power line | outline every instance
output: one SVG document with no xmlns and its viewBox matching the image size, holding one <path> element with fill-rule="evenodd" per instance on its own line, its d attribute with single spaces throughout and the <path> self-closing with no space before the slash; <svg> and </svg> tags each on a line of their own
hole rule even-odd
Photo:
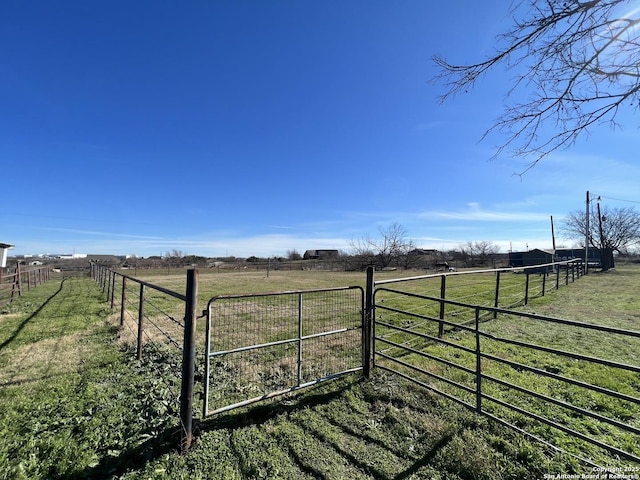
<svg viewBox="0 0 640 480">
<path fill-rule="evenodd" d="M 624 199 L 616 198 L 603 195 L 597 195 L 597 197 L 599 197 L 603 199 L 607 199 L 616 201 L 625 202 L 631 203 L 640 204 L 640 201 Z M 596 197 L 595 193 L 593 196 Z"/>
</svg>

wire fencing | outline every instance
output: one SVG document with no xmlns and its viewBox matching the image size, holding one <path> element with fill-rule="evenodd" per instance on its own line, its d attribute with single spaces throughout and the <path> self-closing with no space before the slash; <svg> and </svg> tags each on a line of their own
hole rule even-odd
<svg viewBox="0 0 640 480">
<path fill-rule="evenodd" d="M 365 359 L 362 352 L 364 290 L 360 287 L 338 288 L 241 295 L 222 295 L 210 299 L 207 309 L 204 417 L 296 390 L 349 373 L 362 370 Z"/>
<path fill-rule="evenodd" d="M 172 410 L 179 415 L 183 435 L 182 448 L 185 452 L 190 446 L 192 439 L 192 424 L 193 396 L 195 369 L 195 318 L 197 290 L 197 271 L 191 270 L 187 274 L 186 294 L 177 292 L 117 272 L 96 264 L 92 264 L 91 275 L 105 293 L 112 309 L 119 308 L 120 339 L 122 343 L 135 349 L 136 359 L 148 361 L 155 371 L 158 377 L 173 394 Z"/>
<path fill-rule="evenodd" d="M 158 374 L 174 393 L 174 410 L 181 421 L 183 452 L 190 447 L 193 437 L 194 404 L 195 388 L 204 388 L 202 418 L 355 372 L 367 377 L 372 366 L 390 369 L 405 377 L 418 366 L 411 363 L 414 356 L 436 362 L 440 369 L 455 371 L 453 380 L 438 372 L 424 373 L 450 386 L 459 382 L 464 393 L 475 392 L 473 384 L 485 378 L 472 366 L 458 365 L 455 358 L 488 358 L 489 352 L 478 353 L 477 347 L 455 344 L 459 337 L 471 331 L 478 337 L 482 335 L 477 326 L 481 321 L 493 325 L 499 314 L 510 315 L 509 306 L 526 305 L 530 298 L 544 295 L 578 279 L 583 273 L 580 263 L 565 262 L 531 269 L 503 269 L 418 276 L 374 282 L 372 268 L 368 271 L 366 288 L 346 287 L 239 295 L 221 295 L 211 298 L 204 313 L 207 330 L 196 333 L 198 274 L 196 270 L 188 270 L 185 294 L 125 275 L 97 265 L 92 265 L 92 276 L 104 292 L 113 310 L 119 310 L 120 340 L 133 346 L 137 359 L 156 362 Z M 202 382 L 195 383 L 196 347 L 204 349 L 197 371 L 203 371 Z M 447 351 L 429 351 L 435 344 L 460 350 L 458 357 L 450 358 Z M 473 404 L 441 388 L 444 395 L 467 404 Z M 468 386 L 457 378 L 466 374 L 475 375 Z M 490 395 L 484 390 L 476 398 Z"/>
</svg>

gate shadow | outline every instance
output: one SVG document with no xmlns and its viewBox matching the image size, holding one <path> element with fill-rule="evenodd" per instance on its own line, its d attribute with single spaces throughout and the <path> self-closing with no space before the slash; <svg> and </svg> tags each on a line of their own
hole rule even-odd
<svg viewBox="0 0 640 480">
<path fill-rule="evenodd" d="M 300 390 L 290 397 L 277 397 L 264 404 L 259 404 L 242 408 L 234 413 L 221 414 L 215 417 L 198 422 L 193 429 L 196 436 L 203 432 L 212 430 L 260 425 L 280 415 L 308 407 L 313 407 L 327 403 L 338 397 L 358 383 L 366 380 L 360 378 L 352 381 L 339 381 L 341 385 L 335 385 L 330 391 L 316 391 L 321 389 L 325 390 L 329 387 L 327 383 Z"/>
</svg>

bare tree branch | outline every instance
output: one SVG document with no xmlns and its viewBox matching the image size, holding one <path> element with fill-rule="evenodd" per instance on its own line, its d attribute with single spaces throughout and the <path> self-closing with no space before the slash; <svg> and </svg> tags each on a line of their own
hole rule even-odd
<svg viewBox="0 0 640 480">
<path fill-rule="evenodd" d="M 499 49 L 495 55 L 479 63 L 468 65 L 456 65 L 439 56 L 433 57 L 440 70 L 436 80 L 444 83 L 447 91 L 440 97 L 443 102 L 458 94 L 468 92 L 480 78 L 499 64 L 503 64 L 508 69 L 518 69 L 517 76 L 507 95 L 523 92 L 528 101 L 507 106 L 504 112 L 484 134 L 483 139 L 493 132 L 506 133 L 506 140 L 497 148 L 496 157 L 508 147 L 512 154 L 529 159 L 528 170 L 553 151 L 571 146 L 594 125 L 607 124 L 617 127 L 616 116 L 621 107 L 637 108 L 640 97 L 640 8 L 630 9 L 630 0 L 565 0 L 520 0 L 511 6 L 512 28 L 498 38 Z"/>
</svg>

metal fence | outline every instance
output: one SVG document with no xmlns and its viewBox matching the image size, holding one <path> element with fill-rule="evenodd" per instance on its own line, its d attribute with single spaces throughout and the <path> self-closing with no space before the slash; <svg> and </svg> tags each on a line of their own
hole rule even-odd
<svg viewBox="0 0 640 480">
<path fill-rule="evenodd" d="M 444 301 L 451 300 L 481 306 L 500 308 L 512 308 L 527 305 L 531 299 L 544 296 L 551 291 L 573 283 L 584 274 L 583 264 L 579 261 L 568 261 L 527 267 L 494 269 L 443 273 L 399 278 L 376 281 L 376 286 L 403 283 L 403 289 L 408 295 L 397 297 L 388 297 L 383 299 L 384 305 L 379 315 L 390 316 L 396 309 L 402 314 L 406 312 L 424 315 L 430 317 L 436 317 L 441 321 L 436 324 L 437 336 L 442 336 L 447 327 L 445 320 L 457 324 L 474 323 L 473 313 L 466 309 Z M 418 300 L 411 300 L 410 293 L 438 297 L 443 301 L 437 304 L 427 304 Z M 496 317 L 497 313 L 490 311 L 482 311 L 483 319 Z"/>
<path fill-rule="evenodd" d="M 484 306 L 465 300 L 451 300 L 439 295 L 417 293 L 424 278 L 375 281 L 371 301 L 374 311 L 373 357 L 374 367 L 393 372 L 424 387 L 547 444 L 554 449 L 560 449 L 546 429 L 565 436 L 561 449 L 592 465 L 593 449 L 602 449 L 616 458 L 640 463 L 640 425 L 630 420 L 640 415 L 640 389 L 636 380 L 640 371 L 637 354 L 640 349 L 640 331 L 617 328 L 594 323 L 571 321 L 512 310 L 497 306 L 500 296 L 496 292 L 494 305 L 486 297 Z M 578 277 L 568 264 L 551 285 L 555 288 Z M 536 277 L 538 295 L 543 295 L 550 281 Z M 531 296 L 532 278 L 527 275 L 525 297 Z M 495 291 L 501 293 L 503 284 L 497 275 Z"/>
<path fill-rule="evenodd" d="M 50 278 L 50 271 L 48 267 L 22 268 L 20 264 L 17 264 L 13 273 L 5 273 L 4 269 L 0 268 L 0 306 L 10 303 L 13 299 L 22 295 L 23 291 L 27 291 L 49 280 Z"/>
<path fill-rule="evenodd" d="M 187 274 L 186 293 L 181 293 L 128 276 L 96 264 L 91 265 L 91 275 L 105 293 L 112 309 L 119 309 L 120 338 L 123 343 L 135 345 L 136 356 L 138 360 L 147 359 L 155 366 L 158 378 L 163 380 L 175 393 L 176 408 L 179 408 L 182 433 L 182 450 L 186 451 L 190 447 L 193 437 L 193 395 L 195 371 L 196 313 L 198 275 L 196 270 L 189 270 Z"/>
<path fill-rule="evenodd" d="M 368 269 L 366 287 L 348 287 L 241 295 L 222 295 L 211 298 L 205 311 L 207 329 L 196 337 L 197 270 L 189 270 L 185 295 L 94 265 L 91 274 L 106 294 L 113 309 L 119 308 L 122 337 L 128 335 L 140 359 L 152 352 L 162 352 L 176 366 L 167 380 L 179 390 L 180 418 L 183 431 L 183 452 L 192 444 L 196 343 L 204 347 L 202 418 L 357 371 L 367 378 L 371 367 L 386 369 L 548 444 L 538 426 L 543 425 L 625 459 L 640 462 L 639 442 L 640 426 L 621 418 L 622 412 L 638 417 L 640 404 L 636 387 L 617 388 L 606 381 L 621 372 L 637 376 L 640 372 L 633 355 L 621 359 L 619 348 L 608 358 L 596 352 L 570 350 L 571 340 L 598 333 L 592 345 L 617 342 L 635 352 L 640 351 L 640 332 L 537 315 L 510 309 L 576 281 L 584 273 L 580 263 L 566 262 L 528 268 L 459 272 L 375 281 L 373 269 Z M 580 423 L 575 427 L 575 417 L 596 422 L 596 426 Z M 583 375 L 595 371 L 602 381 L 595 381 Z M 609 411 L 611 398 L 620 411 Z M 539 364 L 542 354 L 552 357 Z M 535 324 L 545 325 L 537 330 L 531 330 Z"/>
<path fill-rule="evenodd" d="M 204 417 L 303 388 L 353 372 L 362 371 L 367 358 L 362 349 L 364 331 L 363 327 L 364 291 L 360 286 L 339 288 L 307 290 L 245 295 L 223 295 L 212 298 L 207 305 Z"/>
</svg>

